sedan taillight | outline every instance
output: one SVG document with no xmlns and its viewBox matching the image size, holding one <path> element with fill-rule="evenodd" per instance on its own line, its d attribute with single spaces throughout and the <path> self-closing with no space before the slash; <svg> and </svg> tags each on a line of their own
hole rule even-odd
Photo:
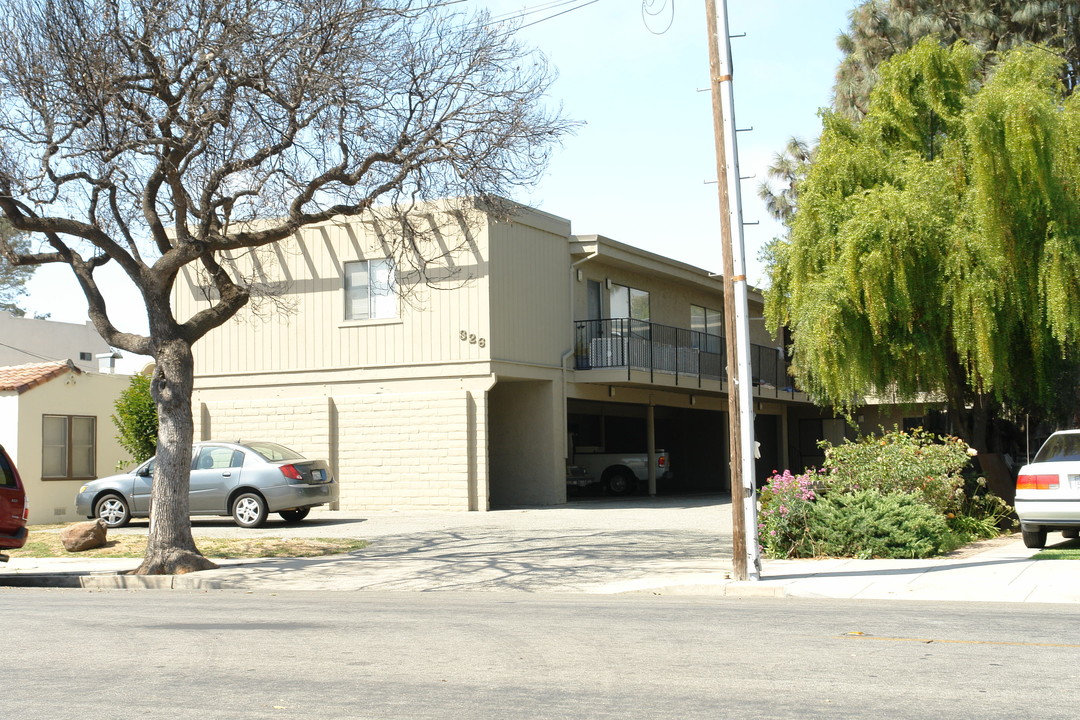
<svg viewBox="0 0 1080 720">
<path fill-rule="evenodd" d="M 1017 477 L 1016 490 L 1057 490 L 1059 487 L 1059 478 L 1058 474 L 1028 475 L 1022 474 Z"/>
<path fill-rule="evenodd" d="M 296 481 L 302 481 L 303 478 L 298 469 L 293 464 L 280 465 L 280 469 L 285 478 Z"/>
</svg>

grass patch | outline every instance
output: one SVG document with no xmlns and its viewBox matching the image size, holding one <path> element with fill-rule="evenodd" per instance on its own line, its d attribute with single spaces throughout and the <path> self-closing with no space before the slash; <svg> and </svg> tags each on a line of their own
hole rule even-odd
<svg viewBox="0 0 1080 720">
<path fill-rule="evenodd" d="M 345 538 L 283 538 L 259 537 L 250 539 L 236 538 L 196 538 L 196 544 L 201 553 L 208 558 L 225 559 L 285 558 L 316 557 L 346 553 L 362 549 L 368 545 L 367 541 Z M 77 553 L 67 552 L 60 540 L 59 533 L 50 532 L 40 533 L 31 533 L 26 544 L 22 549 L 6 551 L 13 558 L 50 558 L 73 557 L 112 558 L 143 558 L 146 547 L 146 537 L 141 535 L 112 535 L 102 547 Z"/>
<path fill-rule="evenodd" d="M 1080 540 L 1075 539 L 1060 543 L 1050 548 L 1044 549 L 1031 557 L 1032 559 L 1041 560 L 1080 560 Z"/>
</svg>

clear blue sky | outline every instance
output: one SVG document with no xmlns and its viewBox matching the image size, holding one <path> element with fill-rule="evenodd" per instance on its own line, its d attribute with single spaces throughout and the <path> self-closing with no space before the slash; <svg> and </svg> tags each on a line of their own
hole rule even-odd
<svg viewBox="0 0 1080 720">
<path fill-rule="evenodd" d="M 711 108 L 708 85 L 704 0 L 669 0 L 666 9 L 646 23 L 640 2 L 602 0 L 520 30 L 522 39 L 542 50 L 561 74 L 551 91 L 552 102 L 561 102 L 569 116 L 586 124 L 554 153 L 549 172 L 538 186 L 514 199 L 571 220 L 574 233 L 595 233 L 719 272 L 719 210 L 715 179 Z M 762 223 L 745 229 L 746 253 L 751 283 L 760 284 L 764 276 L 756 259 L 759 248 L 779 232 L 756 199 L 756 187 L 774 153 L 793 135 L 813 140 L 819 132 L 818 108 L 829 104 L 833 76 L 839 57 L 835 42 L 857 0 L 729 0 L 731 34 L 747 34 L 732 40 L 737 125 L 754 131 L 738 133 L 741 174 L 759 176 L 743 184 L 744 219 Z M 24 302 L 30 313 L 50 313 L 54 321 L 85 322 L 85 303 L 67 267 L 41 269 L 30 285 L 31 296 Z M 145 332 L 145 317 L 138 309 L 139 299 L 119 275 L 108 292 L 114 306 L 125 306 L 113 319 L 123 331 Z M 539 0 L 469 0 L 475 7 L 488 6 L 496 17 L 541 4 Z M 545 17 L 550 12 L 528 15 L 526 23 Z"/>
</svg>

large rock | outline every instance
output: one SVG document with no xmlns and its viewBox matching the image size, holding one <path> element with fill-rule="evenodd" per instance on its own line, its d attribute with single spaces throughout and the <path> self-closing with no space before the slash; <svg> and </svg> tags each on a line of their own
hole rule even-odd
<svg viewBox="0 0 1080 720">
<path fill-rule="evenodd" d="M 59 535 L 66 550 L 70 552 L 79 552 L 103 546 L 106 541 L 107 528 L 103 520 L 97 519 L 93 521 L 76 523 L 64 528 Z"/>
</svg>

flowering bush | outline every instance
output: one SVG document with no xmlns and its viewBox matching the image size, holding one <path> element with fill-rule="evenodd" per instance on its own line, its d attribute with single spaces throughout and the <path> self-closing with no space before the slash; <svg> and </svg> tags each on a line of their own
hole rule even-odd
<svg viewBox="0 0 1080 720">
<path fill-rule="evenodd" d="M 994 536 L 1006 522 L 1011 508 L 988 491 L 982 477 L 966 482 L 961 474 L 973 453 L 962 440 L 954 437 L 937 437 L 921 429 L 908 432 L 896 428 L 878 437 L 869 436 L 835 446 L 823 441 L 826 459 L 821 471 L 808 470 L 800 475 L 774 472 L 761 492 L 758 531 L 761 548 L 767 557 L 779 558 L 833 555 L 864 557 L 923 557 L 948 551 L 974 539 Z"/>
<path fill-rule="evenodd" d="M 792 475 L 788 469 L 781 474 L 774 472 L 760 493 L 760 505 L 758 529 L 759 539 L 763 552 L 770 558 L 801 557 L 813 554 L 809 539 L 807 518 L 815 497 L 813 483 L 816 473 L 811 469 L 798 476 Z"/>
<path fill-rule="evenodd" d="M 958 512 L 964 499 L 962 471 L 970 460 L 969 448 L 963 440 L 950 436 L 939 437 L 920 428 L 910 431 L 903 431 L 896 427 L 880 436 L 867 436 L 835 446 L 825 441 L 821 443 L 825 456 L 824 469 L 827 475 L 829 492 L 852 493 L 861 490 L 875 490 L 882 494 L 905 493 L 921 495 L 929 505 L 944 515 Z"/>
</svg>

